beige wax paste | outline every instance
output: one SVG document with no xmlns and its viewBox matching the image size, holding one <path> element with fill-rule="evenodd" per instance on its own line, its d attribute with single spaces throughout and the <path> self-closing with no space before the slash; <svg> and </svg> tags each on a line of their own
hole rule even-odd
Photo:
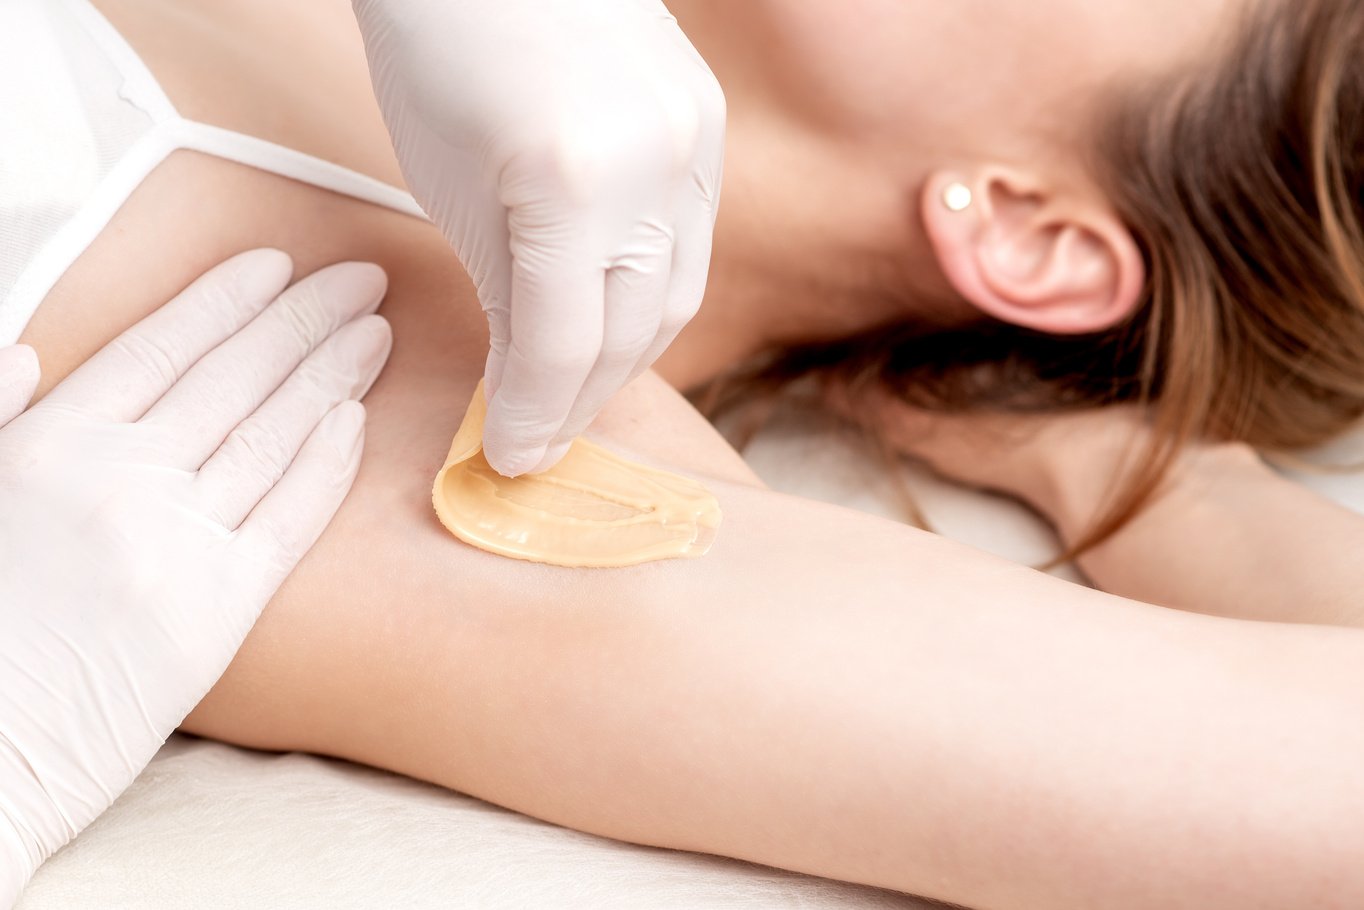
<svg viewBox="0 0 1364 910">
<path fill-rule="evenodd" d="M 433 487 L 433 504 L 444 527 L 466 543 L 504 556 L 569 567 L 618 567 L 671 558 L 704 556 L 714 539 L 722 517 L 717 500 L 699 482 L 627 460 L 579 437 L 559 464 L 546 472 L 509 479 L 497 473 L 484 458 L 481 445 L 487 406 L 480 382 Z"/>
</svg>

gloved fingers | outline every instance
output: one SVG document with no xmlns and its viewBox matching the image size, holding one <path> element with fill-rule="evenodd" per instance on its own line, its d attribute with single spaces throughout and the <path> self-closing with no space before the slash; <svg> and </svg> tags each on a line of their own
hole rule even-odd
<svg viewBox="0 0 1364 910">
<path fill-rule="evenodd" d="M 262 606 L 319 538 L 349 492 L 360 464 L 364 438 L 365 408 L 357 401 L 346 401 L 331 410 L 315 428 L 280 480 L 252 510 L 233 536 L 231 546 L 242 562 L 262 568 L 258 576 L 239 579 L 251 588 L 248 601 Z"/>
<path fill-rule="evenodd" d="M 489 352 L 485 363 L 484 380 L 485 393 L 490 400 L 499 388 L 504 372 L 511 339 L 511 321 L 509 309 L 503 308 L 485 308 L 489 330 Z"/>
<path fill-rule="evenodd" d="M 698 128 L 696 152 L 699 159 L 718 171 L 723 155 L 727 114 L 727 101 L 722 87 L 703 57 L 687 37 L 671 14 L 664 10 L 660 23 L 666 33 L 666 40 L 679 50 L 685 63 L 675 75 L 676 82 L 689 86 L 691 102 L 695 105 Z M 718 192 L 718 179 L 713 185 Z"/>
<path fill-rule="evenodd" d="M 479 303 L 488 319 L 488 359 L 483 368 L 483 386 L 490 399 L 502 384 L 502 373 L 506 367 L 507 353 L 511 346 L 511 253 L 482 270 L 484 279 L 476 283 L 479 290 Z"/>
<path fill-rule="evenodd" d="M 16 417 L 27 407 L 35 392 L 40 379 L 40 368 L 36 350 L 26 345 L 17 344 L 0 348 L 0 428 Z"/>
<path fill-rule="evenodd" d="M 205 513 L 228 529 L 235 529 L 285 473 L 307 439 L 322 419 L 343 401 L 361 399 L 378 376 L 391 349 L 392 335 L 387 322 L 377 314 L 360 318 L 344 326 L 313 352 L 257 411 L 241 423 L 200 470 L 195 481 L 199 502 Z"/>
<path fill-rule="evenodd" d="M 490 400 L 484 435 L 484 454 L 492 467 L 507 476 L 517 476 L 530 470 L 541 461 L 568 414 L 597 361 L 602 345 L 605 271 L 581 261 L 590 258 L 571 251 L 563 257 L 574 265 L 560 267 L 537 262 L 529 269 L 522 257 L 513 264 L 513 303 L 511 309 L 511 336 L 500 385 Z"/>
<path fill-rule="evenodd" d="M 618 259 L 606 275 L 604 302 L 604 319 L 601 351 L 574 404 L 543 458 L 531 471 L 545 471 L 557 463 L 610 399 L 633 377 L 644 371 L 652 361 L 643 358 L 654 345 L 668 298 L 673 257 L 673 236 L 667 228 L 655 222 L 643 225 L 636 231 L 630 253 Z"/>
<path fill-rule="evenodd" d="M 713 244 L 713 222 L 710 207 L 701 205 L 693 205 L 679 217 L 677 238 L 672 250 L 669 288 L 656 335 L 627 379 L 627 383 L 646 371 L 666 350 L 699 310 L 705 292 Z"/>
<path fill-rule="evenodd" d="M 444 222 L 452 226 L 450 232 L 452 245 L 461 237 L 465 241 L 458 245 L 460 259 L 474 284 L 489 327 L 489 352 L 484 372 L 486 393 L 491 398 L 499 386 L 511 336 L 512 261 L 507 210 L 493 187 L 477 194 L 477 198 L 446 214 Z M 468 194 L 460 193 L 457 198 L 465 200 Z"/>
<path fill-rule="evenodd" d="M 700 81 L 701 128 L 697 146 L 697 155 L 687 190 L 691 204 L 699 205 L 704 216 L 706 234 L 712 233 L 717 219 L 722 189 L 727 128 L 727 102 L 718 82 L 706 68 L 695 77 Z"/>
<path fill-rule="evenodd" d="M 117 421 L 133 421 L 141 417 L 205 355 L 246 326 L 270 304 L 288 284 L 294 267 L 288 255 L 278 250 L 262 249 L 240 254 L 211 269 L 171 301 L 112 341 L 50 392 L 40 405 L 58 407 L 90 416 Z"/>
<path fill-rule="evenodd" d="M 231 431 L 262 404 L 313 350 L 347 322 L 377 310 L 387 287 L 384 270 L 370 263 L 350 262 L 324 268 L 289 288 L 254 321 L 202 359 L 143 417 L 142 424 L 163 428 L 170 449 L 164 453 L 170 465 L 196 471 L 218 449 Z"/>
</svg>

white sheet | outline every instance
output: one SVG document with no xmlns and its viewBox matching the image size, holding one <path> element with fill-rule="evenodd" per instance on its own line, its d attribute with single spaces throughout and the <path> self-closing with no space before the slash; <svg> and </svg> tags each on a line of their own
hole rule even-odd
<svg viewBox="0 0 1364 910">
<path fill-rule="evenodd" d="M 21 902 L 19 910 L 264 910 L 376 910 L 576 908 L 606 910 L 691 908 L 917 910 L 928 905 L 886 892 L 852 887 L 717 858 L 628 846 L 555 827 L 435 787 L 345 763 L 296 754 L 271 756 L 177 735 L 127 793 L 81 837 L 42 868 Z"/>
<path fill-rule="evenodd" d="M 561 829 L 443 790 L 358 766 L 301 755 L 269 755 L 176 736 L 110 812 L 41 869 L 20 905 L 21 910 L 160 910 L 190 906 L 204 910 L 347 910 L 351 908 L 475 908 L 493 910 L 533 908 L 774 910 L 781 908 L 860 910 L 922 910 L 930 905 L 913 899 L 715 858 L 633 847 Z M 788 418 L 775 421 L 745 453 L 760 475 L 781 490 L 901 518 L 893 485 L 879 462 L 816 423 Z M 937 531 L 1031 565 L 1046 562 L 1056 543 L 1044 522 L 1008 500 L 967 492 L 908 468 L 904 477 Z M 1305 474 L 1300 479 L 1356 509 L 1364 512 L 1364 477 Z M 1364 459 L 1364 431 L 1322 452 L 1325 464 Z"/>
</svg>

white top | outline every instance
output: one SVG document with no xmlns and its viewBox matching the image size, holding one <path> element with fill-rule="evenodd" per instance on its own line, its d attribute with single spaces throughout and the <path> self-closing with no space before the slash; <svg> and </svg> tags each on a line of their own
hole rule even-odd
<svg viewBox="0 0 1364 910">
<path fill-rule="evenodd" d="M 408 193 L 373 178 L 277 144 L 181 117 L 147 66 L 88 0 L 0 0 L 0 344 L 13 344 L 54 284 L 89 246 L 149 173 L 176 149 L 195 150 L 422 218 L 424 213 Z"/>
</svg>

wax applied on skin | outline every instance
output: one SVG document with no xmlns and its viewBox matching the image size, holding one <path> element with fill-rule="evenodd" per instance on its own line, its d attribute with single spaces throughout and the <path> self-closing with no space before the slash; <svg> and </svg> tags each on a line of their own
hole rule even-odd
<svg viewBox="0 0 1364 910">
<path fill-rule="evenodd" d="M 585 439 L 576 439 L 560 463 L 546 472 L 509 479 L 497 473 L 483 457 L 481 442 L 487 406 L 483 386 L 480 382 L 433 488 L 433 505 L 442 524 L 460 540 L 498 555 L 568 567 L 619 567 L 666 559 L 700 557 L 709 550 L 722 518 L 717 500 L 699 482 L 624 459 Z"/>
</svg>

